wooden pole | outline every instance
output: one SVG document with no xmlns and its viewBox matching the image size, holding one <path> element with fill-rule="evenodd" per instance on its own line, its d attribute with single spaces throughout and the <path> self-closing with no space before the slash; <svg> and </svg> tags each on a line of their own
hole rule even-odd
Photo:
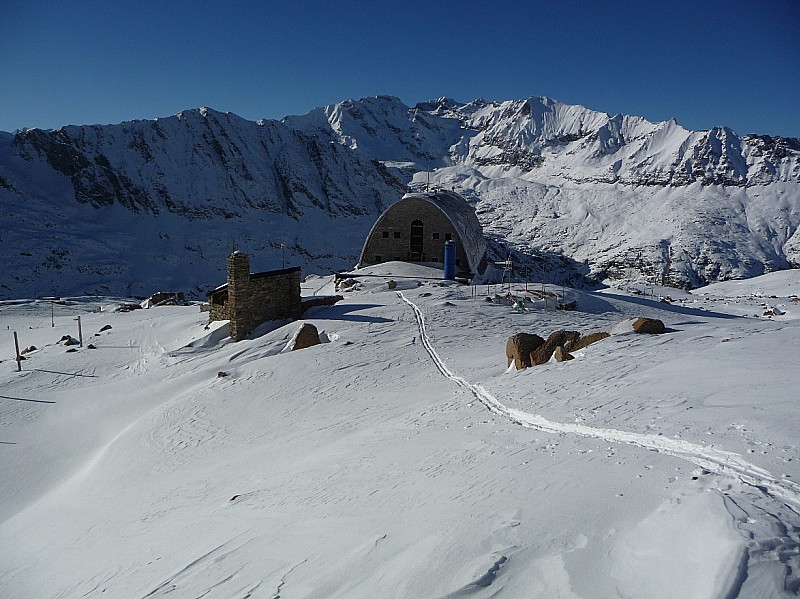
<svg viewBox="0 0 800 599">
<path fill-rule="evenodd" d="M 16 353 L 16 360 L 18 368 L 18 372 L 22 370 L 21 367 L 21 356 L 19 348 L 18 337 L 16 330 L 13 334 L 14 338 L 15 347 Z"/>
<path fill-rule="evenodd" d="M 78 327 L 79 339 L 79 346 L 83 348 L 83 340 L 82 336 L 81 319 L 79 315 L 77 318 Z"/>
</svg>

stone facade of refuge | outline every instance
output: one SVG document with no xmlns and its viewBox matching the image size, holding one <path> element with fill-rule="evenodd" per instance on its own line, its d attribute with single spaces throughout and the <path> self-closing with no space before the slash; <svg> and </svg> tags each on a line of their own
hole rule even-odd
<svg viewBox="0 0 800 599">
<path fill-rule="evenodd" d="M 459 273 L 467 275 L 483 274 L 486 267 L 485 242 L 482 229 L 472 206 L 460 195 L 448 190 L 422 193 L 409 193 L 385 211 L 376 222 L 366 239 L 359 261 L 359 266 L 395 261 L 442 263 L 444 259 L 444 243 L 452 239 L 456 245 L 456 268 Z"/>
<path fill-rule="evenodd" d="M 297 267 L 251 274 L 248 255 L 237 251 L 227 257 L 227 283 L 208 294 L 210 307 L 210 321 L 230 320 L 230 336 L 235 340 L 241 340 L 262 323 L 271 320 L 290 319 L 295 320 L 301 317 L 302 310 L 300 284 L 301 268 Z"/>
</svg>

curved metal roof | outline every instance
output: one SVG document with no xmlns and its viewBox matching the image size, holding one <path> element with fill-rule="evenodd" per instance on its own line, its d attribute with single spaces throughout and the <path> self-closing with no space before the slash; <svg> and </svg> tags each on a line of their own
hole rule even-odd
<svg viewBox="0 0 800 599">
<path fill-rule="evenodd" d="M 485 268 L 485 241 L 481 225 L 472 206 L 461 196 L 455 192 L 442 190 L 430 192 L 414 192 L 405 194 L 401 200 L 391 206 L 376 220 L 366 239 L 359 260 L 359 265 L 364 262 L 367 245 L 386 214 L 396 209 L 401 208 L 404 201 L 411 199 L 421 200 L 431 203 L 442 211 L 449 220 L 458 234 L 467 257 L 470 269 L 474 273 L 481 273 Z"/>
</svg>

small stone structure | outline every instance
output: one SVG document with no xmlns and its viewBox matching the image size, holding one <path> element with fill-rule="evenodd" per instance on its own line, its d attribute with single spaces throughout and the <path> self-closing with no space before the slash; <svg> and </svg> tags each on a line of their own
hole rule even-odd
<svg viewBox="0 0 800 599">
<path fill-rule="evenodd" d="M 178 305 L 186 305 L 185 294 L 182 292 L 156 292 L 146 300 L 149 306 Z"/>
<path fill-rule="evenodd" d="M 236 251 L 227 258 L 227 283 L 208 294 L 210 307 L 210 321 L 230 320 L 230 336 L 237 341 L 243 339 L 252 331 L 262 323 L 270 320 L 289 319 L 296 320 L 301 316 L 302 308 L 300 286 L 301 268 L 297 267 L 251 274 L 248 254 Z"/>
</svg>

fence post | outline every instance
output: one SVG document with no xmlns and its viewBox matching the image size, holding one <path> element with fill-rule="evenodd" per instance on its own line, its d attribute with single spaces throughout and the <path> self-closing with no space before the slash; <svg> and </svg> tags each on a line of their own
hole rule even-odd
<svg viewBox="0 0 800 599">
<path fill-rule="evenodd" d="M 14 338 L 15 348 L 16 353 L 17 371 L 21 371 L 21 356 L 19 348 L 18 337 L 17 333 L 15 330 L 13 334 Z"/>
</svg>

